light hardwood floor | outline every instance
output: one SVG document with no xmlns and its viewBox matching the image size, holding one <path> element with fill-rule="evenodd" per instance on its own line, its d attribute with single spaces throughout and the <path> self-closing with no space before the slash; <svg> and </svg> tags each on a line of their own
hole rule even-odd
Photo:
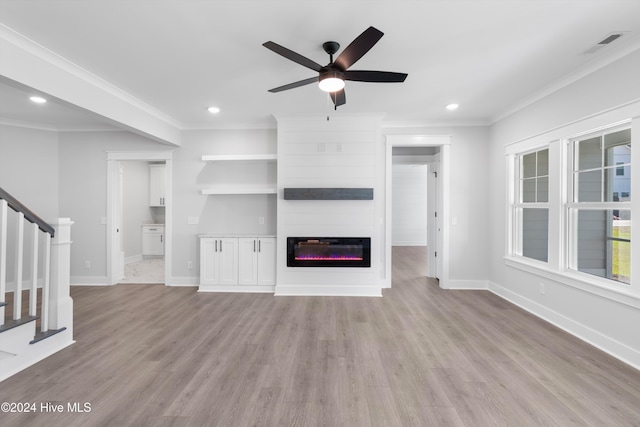
<svg viewBox="0 0 640 427">
<path fill-rule="evenodd" d="M 255 294 L 197 294 L 194 288 L 175 288 L 153 285 L 119 285 L 112 287 L 81 287 L 71 289 L 75 304 L 76 344 L 0 384 L 0 401 L 21 402 L 90 403 L 92 412 L 71 414 L 0 414 L 0 426 L 295 426 L 454 426 L 561 426 L 576 425 L 611 426 L 640 425 L 640 372 L 626 365 L 486 291 L 444 291 L 424 276 L 424 268 L 416 268 L 416 260 L 427 259 L 422 248 L 394 248 L 394 288 L 384 291 L 384 298 L 289 297 Z"/>
</svg>

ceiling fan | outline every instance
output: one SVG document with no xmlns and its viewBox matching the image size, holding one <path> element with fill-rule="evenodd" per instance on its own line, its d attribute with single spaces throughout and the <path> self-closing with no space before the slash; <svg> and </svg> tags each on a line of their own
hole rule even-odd
<svg viewBox="0 0 640 427">
<path fill-rule="evenodd" d="M 349 68 L 370 50 L 380 39 L 385 34 L 371 26 L 361 34 L 348 46 L 342 51 L 334 61 L 333 56 L 338 50 L 340 46 L 339 42 L 331 41 L 323 43 L 323 49 L 331 57 L 328 65 L 323 66 L 272 41 L 265 42 L 263 46 L 288 59 L 315 71 L 318 72 L 318 76 L 305 79 L 268 90 L 273 93 L 291 89 L 318 82 L 320 89 L 329 93 L 335 108 L 346 103 L 346 98 L 344 88 L 346 80 L 353 81 L 383 83 L 403 82 L 407 78 L 407 73 L 401 73 L 381 71 L 359 70 L 349 70 Z"/>
</svg>

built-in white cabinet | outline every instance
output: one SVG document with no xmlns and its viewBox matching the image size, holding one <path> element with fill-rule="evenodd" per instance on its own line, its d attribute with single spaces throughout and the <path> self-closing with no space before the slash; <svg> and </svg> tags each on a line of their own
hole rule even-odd
<svg viewBox="0 0 640 427">
<path fill-rule="evenodd" d="M 151 164 L 149 167 L 149 205 L 152 207 L 160 207 L 165 206 L 165 164 Z"/>
<path fill-rule="evenodd" d="M 206 235 L 200 237 L 200 291 L 221 292 L 272 292 L 275 285 L 276 259 L 276 237 L 219 237 Z"/>
<path fill-rule="evenodd" d="M 238 285 L 238 238 L 230 237 L 202 237 L 200 240 L 200 281 L 201 285 Z"/>
<path fill-rule="evenodd" d="M 142 256 L 160 256 L 164 255 L 164 239 L 165 235 L 164 230 L 164 225 L 142 225 Z"/>
<path fill-rule="evenodd" d="M 239 285 L 275 286 L 275 270 L 276 262 L 275 258 L 276 254 L 275 248 L 276 244 L 276 239 L 271 237 L 247 237 L 239 238 Z"/>
</svg>

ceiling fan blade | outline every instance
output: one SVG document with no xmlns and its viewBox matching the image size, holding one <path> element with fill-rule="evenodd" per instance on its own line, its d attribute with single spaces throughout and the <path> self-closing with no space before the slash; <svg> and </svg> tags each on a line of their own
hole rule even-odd
<svg viewBox="0 0 640 427">
<path fill-rule="evenodd" d="M 285 85 L 271 89 L 268 91 L 274 93 L 295 88 L 313 83 L 317 82 L 319 78 L 320 77 L 313 77 L 311 78 L 310 78 L 295 82 Z"/>
<path fill-rule="evenodd" d="M 380 39 L 385 34 L 373 27 L 370 27 L 361 34 L 348 46 L 343 50 L 334 62 L 334 64 L 343 70 L 346 70 L 357 61 L 373 47 Z"/>
<path fill-rule="evenodd" d="M 313 70 L 319 72 L 322 67 L 321 65 L 301 55 L 271 41 L 263 43 L 263 46 L 284 57 L 288 59 Z"/>
<path fill-rule="evenodd" d="M 344 72 L 344 80 L 367 82 L 388 83 L 403 82 L 409 74 L 403 73 L 390 72 L 382 71 L 351 70 Z"/>
<path fill-rule="evenodd" d="M 338 106 L 346 104 L 346 97 L 344 89 L 342 89 L 336 92 L 331 92 L 329 93 L 332 100 L 336 109 L 337 109 Z"/>
</svg>

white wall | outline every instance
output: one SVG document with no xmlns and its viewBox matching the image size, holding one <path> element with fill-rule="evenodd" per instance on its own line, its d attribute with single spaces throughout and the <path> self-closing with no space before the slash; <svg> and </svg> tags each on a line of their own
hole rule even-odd
<svg viewBox="0 0 640 427">
<path fill-rule="evenodd" d="M 0 186 L 19 200 L 31 210 L 46 221 L 50 221 L 59 217 L 59 210 L 58 199 L 59 185 L 58 136 L 57 132 L 4 125 L 0 125 Z"/>
<path fill-rule="evenodd" d="M 393 197 L 392 206 L 392 246 L 427 246 L 427 182 L 428 168 L 426 164 L 400 164 L 394 163 L 392 167 L 392 193 Z"/>
<path fill-rule="evenodd" d="M 637 77 L 640 73 L 640 49 L 631 54 L 567 86 L 491 126 L 490 163 L 488 169 L 490 181 L 490 227 L 493 238 L 490 242 L 490 287 L 492 291 L 512 301 L 601 348 L 640 368 L 640 335 L 637 330 L 640 319 L 640 303 L 637 276 L 629 289 L 623 285 L 619 292 L 615 292 L 616 285 L 610 289 L 565 281 L 539 270 L 526 271 L 507 265 L 504 259 L 507 225 L 507 177 L 505 153 L 509 145 L 515 143 L 532 145 L 548 142 L 633 117 L 640 117 L 640 88 Z M 640 127 L 636 122 L 633 131 L 634 145 L 637 145 Z M 633 208 L 636 222 L 640 221 L 637 197 Z M 636 245 L 632 249 L 632 259 L 637 260 L 640 254 Z M 558 218 L 551 217 L 550 227 L 559 228 Z M 545 295 L 538 293 L 541 281 L 546 287 Z"/>
<path fill-rule="evenodd" d="M 489 135 L 487 127 L 464 126 L 466 127 L 425 127 L 403 128 L 383 128 L 386 135 L 451 135 L 450 162 L 449 217 L 442 219 L 449 222 L 449 288 L 472 289 L 486 289 L 488 284 L 489 270 L 489 253 L 487 249 L 492 237 L 487 226 L 489 219 L 489 209 L 488 202 L 490 193 L 488 176 L 489 162 Z"/>
<path fill-rule="evenodd" d="M 107 172 L 106 151 L 162 150 L 168 147 L 132 133 L 118 132 L 60 132 L 59 139 L 60 192 L 59 190 L 60 216 L 69 217 L 75 222 L 72 227 L 71 266 L 71 284 L 107 284 L 106 247 L 107 229 L 101 220 L 107 216 Z M 90 262 L 91 268 L 85 268 L 85 260 Z"/>
</svg>

